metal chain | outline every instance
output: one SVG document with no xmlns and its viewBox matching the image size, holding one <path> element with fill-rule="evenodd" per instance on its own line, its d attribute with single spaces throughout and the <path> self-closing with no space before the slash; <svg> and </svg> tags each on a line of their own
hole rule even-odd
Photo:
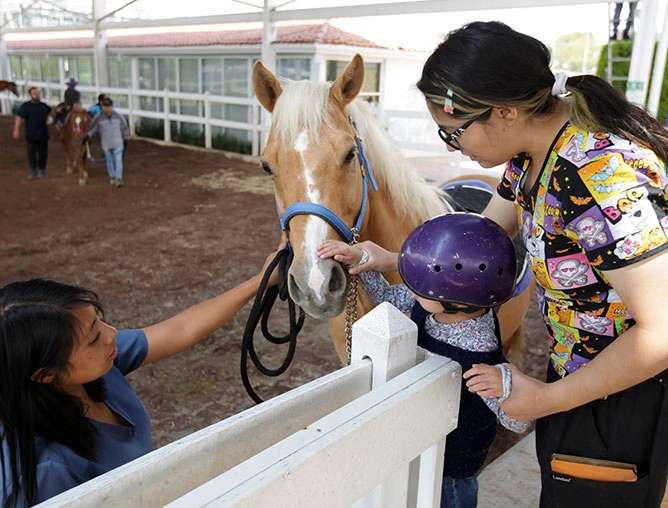
<svg viewBox="0 0 668 508">
<path fill-rule="evenodd" d="M 357 297 L 359 276 L 352 274 L 346 297 L 345 314 L 345 343 L 347 358 L 347 364 L 350 365 L 351 361 L 352 335 L 352 327 L 357 318 Z M 353 236 L 350 246 L 359 243 L 359 232 L 356 227 L 351 229 Z"/>
</svg>

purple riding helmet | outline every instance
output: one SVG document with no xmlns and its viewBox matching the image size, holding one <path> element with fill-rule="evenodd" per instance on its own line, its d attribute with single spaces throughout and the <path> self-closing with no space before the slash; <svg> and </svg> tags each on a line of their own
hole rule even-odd
<svg viewBox="0 0 668 508">
<path fill-rule="evenodd" d="M 455 303 L 470 307 L 487 308 L 496 306 L 509 300 L 513 294 L 516 277 L 516 256 L 512 240 L 501 227 L 491 220 L 479 214 L 463 212 L 456 212 L 435 217 L 426 221 L 410 233 L 400 250 L 399 259 L 399 272 L 404 282 L 412 292 L 426 299 L 449 303 Z"/>
</svg>

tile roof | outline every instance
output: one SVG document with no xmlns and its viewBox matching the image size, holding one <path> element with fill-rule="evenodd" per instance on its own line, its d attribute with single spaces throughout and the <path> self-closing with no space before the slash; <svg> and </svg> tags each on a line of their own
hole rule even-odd
<svg viewBox="0 0 668 508">
<path fill-rule="evenodd" d="M 261 45 L 262 29 L 257 29 L 209 31 L 203 32 L 171 32 L 152 34 L 130 35 L 118 35 L 108 37 L 108 48 L 170 47 L 228 45 Z M 325 44 L 372 48 L 388 49 L 357 35 L 346 32 L 327 23 L 315 24 L 278 26 L 275 44 Z M 93 37 L 86 38 L 23 40 L 6 41 L 7 48 L 12 50 L 29 49 L 69 49 L 90 48 L 93 44 Z"/>
</svg>

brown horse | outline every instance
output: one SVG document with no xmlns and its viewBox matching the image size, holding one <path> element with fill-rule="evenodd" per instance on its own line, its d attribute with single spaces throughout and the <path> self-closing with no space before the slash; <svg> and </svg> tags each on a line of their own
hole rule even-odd
<svg viewBox="0 0 668 508">
<path fill-rule="evenodd" d="M 288 285 L 291 298 L 314 318 L 329 318 L 330 334 L 340 358 L 346 360 L 345 308 L 347 292 L 351 281 L 344 267 L 332 259 L 319 259 L 315 248 L 328 238 L 339 238 L 344 235 L 333 227 L 331 222 L 312 212 L 289 213 L 289 225 L 285 224 L 286 209 L 295 204 L 316 203 L 327 208 L 347 226 L 359 223 L 359 241 L 370 240 L 391 251 L 397 252 L 408 234 L 425 219 L 450 211 L 444 204 L 445 193 L 423 180 L 390 138 L 363 101 L 355 100 L 364 80 L 364 64 L 361 55 L 356 55 L 335 82 L 317 84 L 306 81 L 285 81 L 283 88 L 277 78 L 258 60 L 253 69 L 253 83 L 256 96 L 264 108 L 273 113 L 272 124 L 263 154 L 263 168 L 273 176 L 277 206 L 294 252 L 294 258 L 288 273 Z M 501 306 L 499 313 L 504 349 L 509 350 L 513 344 L 521 346 L 521 325 L 532 294 L 531 283 L 520 294 Z M 364 315 L 374 306 L 362 290 L 357 293 L 357 317 Z M 362 146 L 371 169 L 365 169 L 359 154 Z M 391 284 L 401 283 L 397 272 L 386 275 Z M 370 170 L 375 176 L 377 191 L 370 189 Z M 491 176 L 484 179 L 495 188 L 498 179 Z"/>
<path fill-rule="evenodd" d="M 86 110 L 79 104 L 74 104 L 67 117 L 63 126 L 59 128 L 61 141 L 64 147 L 66 162 L 66 170 L 67 174 L 72 174 L 74 169 L 78 169 L 79 179 L 79 185 L 84 186 L 86 185 L 88 174 L 86 170 L 86 160 L 87 154 L 84 140 L 90 122 L 90 118 Z M 54 118 L 65 110 L 65 103 L 60 103 L 49 113 L 51 122 Z"/>
<path fill-rule="evenodd" d="M 18 97 L 19 96 L 17 86 L 15 82 L 3 80 L 0 80 L 0 92 L 4 90 L 8 90 Z"/>
</svg>

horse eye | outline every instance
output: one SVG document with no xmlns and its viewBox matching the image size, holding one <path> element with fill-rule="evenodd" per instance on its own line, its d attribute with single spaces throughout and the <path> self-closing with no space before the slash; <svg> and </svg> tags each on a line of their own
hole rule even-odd
<svg viewBox="0 0 668 508">
<path fill-rule="evenodd" d="M 261 163 L 262 167 L 263 170 L 269 175 L 273 175 L 272 169 L 266 161 L 262 161 Z"/>
<path fill-rule="evenodd" d="M 356 153 L 355 149 L 351 149 L 346 156 L 344 160 L 347 163 L 349 163 L 353 161 L 355 157 Z"/>
</svg>

